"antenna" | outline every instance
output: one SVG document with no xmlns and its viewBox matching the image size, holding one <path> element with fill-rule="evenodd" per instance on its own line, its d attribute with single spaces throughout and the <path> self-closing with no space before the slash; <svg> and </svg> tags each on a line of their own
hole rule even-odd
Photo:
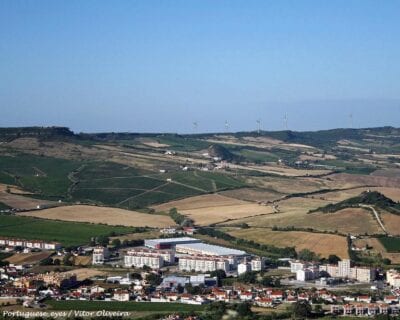
<svg viewBox="0 0 400 320">
<path fill-rule="evenodd" d="M 226 119 L 225 121 L 225 131 L 228 132 L 229 130 L 229 123 Z"/>
<path fill-rule="evenodd" d="M 284 115 L 284 126 L 285 130 L 288 130 L 288 116 L 286 112 Z"/>
<path fill-rule="evenodd" d="M 350 128 L 353 128 L 353 114 L 351 113 L 349 114 Z"/>
<path fill-rule="evenodd" d="M 193 129 L 195 133 L 197 132 L 198 124 L 197 120 L 196 122 L 195 120 L 193 123 Z"/>
<path fill-rule="evenodd" d="M 257 129 L 259 135 L 260 134 L 261 128 L 261 119 L 257 119 L 256 121 L 257 125 Z"/>
</svg>

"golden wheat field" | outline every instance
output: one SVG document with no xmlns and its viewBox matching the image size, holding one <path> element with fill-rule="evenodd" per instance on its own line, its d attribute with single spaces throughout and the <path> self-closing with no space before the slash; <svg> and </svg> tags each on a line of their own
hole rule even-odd
<svg viewBox="0 0 400 320">
<path fill-rule="evenodd" d="M 273 212 L 272 206 L 266 206 L 254 203 L 231 198 L 216 194 L 212 194 L 208 195 L 205 195 L 187 198 L 182 200 L 174 201 L 168 203 L 153 207 L 157 211 L 166 211 L 172 208 L 177 208 L 180 213 L 191 218 L 199 225 L 205 225 L 223 222 L 234 219 L 238 219 L 251 216 L 255 216 L 269 214 Z"/>
<path fill-rule="evenodd" d="M 331 254 L 335 254 L 342 258 L 348 258 L 347 247 L 347 242 L 346 237 L 336 235 L 315 233 L 295 231 L 291 231 L 287 232 L 283 231 L 273 231 L 269 229 L 261 228 L 251 228 L 249 229 L 242 229 L 232 230 L 228 233 L 236 237 L 251 240 L 260 243 L 273 245 L 279 247 L 295 247 L 297 252 L 303 249 L 308 249 L 318 254 L 325 258 Z"/>
<path fill-rule="evenodd" d="M 174 225 L 174 223 L 170 217 L 164 215 L 148 214 L 116 208 L 81 205 L 73 205 L 42 210 L 19 213 L 19 215 L 35 217 L 56 220 L 80 222 L 84 222 L 113 225 L 119 225 L 131 227 L 142 227 L 146 226 L 153 227 L 165 227 Z"/>
</svg>

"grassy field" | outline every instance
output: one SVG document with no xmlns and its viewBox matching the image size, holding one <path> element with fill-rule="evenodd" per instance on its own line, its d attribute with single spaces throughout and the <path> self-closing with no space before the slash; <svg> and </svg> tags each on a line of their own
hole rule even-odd
<svg viewBox="0 0 400 320">
<path fill-rule="evenodd" d="M 379 238 L 379 240 L 388 252 L 400 252 L 400 238 L 396 237 L 381 237 L 383 238 Z"/>
<path fill-rule="evenodd" d="M 321 257 L 327 257 L 331 254 L 335 254 L 342 258 L 348 258 L 346 238 L 340 236 L 327 234 L 293 231 L 273 231 L 269 229 L 261 228 L 250 228 L 248 229 L 240 229 L 232 230 L 228 233 L 236 237 L 254 241 L 263 244 L 268 244 L 280 247 L 285 247 L 294 246 L 298 252 L 304 249 L 308 249 L 316 253 L 321 255 Z"/>
<path fill-rule="evenodd" d="M 204 310 L 204 306 L 192 305 L 177 303 L 167 303 L 133 302 L 120 302 L 112 301 L 114 302 L 96 301 L 58 301 L 50 300 L 45 303 L 53 310 L 70 310 L 93 311 L 103 310 L 110 311 L 134 311 L 169 312 L 181 312 L 200 311 Z"/>
<path fill-rule="evenodd" d="M 19 215 L 56 220 L 79 222 L 87 222 L 97 224 L 117 225 L 131 227 L 143 227 L 147 226 L 156 228 L 161 227 L 167 227 L 175 224 L 169 216 L 163 215 L 149 214 L 116 208 L 81 205 L 74 205 L 47 209 L 38 211 L 24 212 L 19 214 Z"/>
<path fill-rule="evenodd" d="M 180 171 L 173 171 L 165 173 L 152 172 L 125 166 L 113 163 L 94 162 L 85 166 L 75 177 L 80 181 L 74 188 L 72 192 L 72 198 L 84 201 L 95 202 L 130 209 L 147 207 L 155 204 L 167 202 L 172 200 L 221 190 L 242 187 L 243 183 L 225 174 L 211 172 L 191 171 L 186 172 Z"/>
<path fill-rule="evenodd" d="M 90 242 L 91 238 L 102 235 L 108 236 L 113 233 L 120 234 L 128 234 L 131 230 L 126 227 L 114 227 L 103 225 L 99 225 L 84 223 L 79 223 L 56 221 L 35 218 L 31 217 L 11 216 L 2 215 L 0 218 L 0 236 L 11 237 L 26 239 L 40 240 L 60 242 L 63 246 L 73 246 L 85 244 Z"/>
<path fill-rule="evenodd" d="M 68 178 L 68 174 L 72 171 L 77 169 L 80 165 L 78 162 L 69 160 L 46 157 L 24 154 L 18 154 L 14 156 L 0 156 L 0 172 L 3 172 L 0 176 L 0 182 L 8 184 L 12 183 L 20 186 L 27 190 L 40 194 L 47 197 L 58 197 L 62 198 L 66 196 L 71 182 Z M 12 177 L 12 181 L 10 181 L 10 177 Z"/>
</svg>

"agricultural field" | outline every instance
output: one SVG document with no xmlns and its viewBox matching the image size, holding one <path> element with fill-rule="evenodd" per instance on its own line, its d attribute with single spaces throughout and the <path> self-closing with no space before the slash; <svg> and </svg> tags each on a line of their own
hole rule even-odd
<svg viewBox="0 0 400 320">
<path fill-rule="evenodd" d="M 17 253 L 6 259 L 9 263 L 18 265 L 25 264 L 36 264 L 45 259 L 49 257 L 53 252 L 45 251 L 40 252 L 22 253 Z"/>
<path fill-rule="evenodd" d="M 381 237 L 383 238 L 379 238 L 379 240 L 388 252 L 393 253 L 399 253 L 400 251 L 400 238 L 396 237 Z"/>
<path fill-rule="evenodd" d="M 19 194 L 9 193 L 4 191 L 0 191 L 0 202 L 1 202 L 7 206 L 12 208 L 29 210 L 30 209 L 36 209 L 38 205 L 39 206 L 52 206 L 57 205 L 57 203 L 53 201 L 44 200 L 40 199 L 36 199 L 25 195 Z"/>
<path fill-rule="evenodd" d="M 149 214 L 116 208 L 94 206 L 82 205 L 74 205 L 27 212 L 18 213 L 18 215 L 54 220 L 70 221 L 75 222 L 86 222 L 96 224 L 116 225 L 130 227 L 145 227 L 145 226 L 157 228 L 171 226 L 175 224 L 169 216 L 163 215 Z"/>
<path fill-rule="evenodd" d="M 0 236 L 27 239 L 59 242 L 64 246 L 75 246 L 89 243 L 92 237 L 102 236 L 100 235 L 109 236 L 120 234 L 126 234 L 131 232 L 131 229 L 124 227 L 114 227 L 103 225 L 99 225 L 84 223 L 65 222 L 61 221 L 55 221 L 30 217 L 1 215 L 0 220 Z"/>
<path fill-rule="evenodd" d="M 174 171 L 163 173 L 157 173 L 120 165 L 113 163 L 93 163 L 83 168 L 75 177 L 80 182 L 73 188 L 72 197 L 84 201 L 90 201 L 130 209 L 141 208 L 164 202 L 225 189 L 237 188 L 243 186 L 241 182 L 225 174 L 209 172 L 193 171 Z"/>
<path fill-rule="evenodd" d="M 188 198 L 182 200 L 170 202 L 162 205 L 153 207 L 156 211 L 167 211 L 172 208 L 176 208 L 178 212 L 194 220 L 197 224 L 204 225 L 218 223 L 233 219 L 238 219 L 246 217 L 273 213 L 273 210 L 271 206 L 265 206 L 250 202 L 235 199 L 216 194 L 212 194 Z"/>
<path fill-rule="evenodd" d="M 335 254 L 342 258 L 348 258 L 347 247 L 347 242 L 346 237 L 328 234 L 293 231 L 274 231 L 264 228 L 252 228 L 248 229 L 238 229 L 229 231 L 228 233 L 236 237 L 254 241 L 258 243 L 273 245 L 279 247 L 287 247 L 294 246 L 298 252 L 304 249 L 308 249 L 318 254 L 322 257 L 327 257 L 331 254 Z"/>
<path fill-rule="evenodd" d="M 33 193 L 39 194 L 45 197 L 54 198 L 66 198 L 71 182 L 67 176 L 81 165 L 78 162 L 69 160 L 25 154 L 15 154 L 7 156 L 0 156 L 0 171 L 3 175 L 0 175 L 0 182 L 6 184 L 13 184 Z"/>
<path fill-rule="evenodd" d="M 361 248 L 365 248 L 367 245 L 369 249 L 370 248 L 367 252 L 367 254 L 375 255 L 379 255 L 383 257 L 391 260 L 392 264 L 400 264 L 400 252 L 388 252 L 387 250 L 382 243 L 378 238 L 364 238 L 366 237 L 359 239 L 355 240 L 354 244 L 358 247 Z"/>
<path fill-rule="evenodd" d="M 272 191 L 266 189 L 252 188 L 242 188 L 238 189 L 230 190 L 219 192 L 220 194 L 228 197 L 246 201 L 263 202 L 276 201 L 285 196 L 284 194 Z"/>
<path fill-rule="evenodd" d="M 272 192 L 282 194 L 293 194 L 300 193 L 313 192 L 330 188 L 331 181 L 318 178 L 307 178 L 285 177 L 267 176 L 263 177 L 249 176 L 245 178 L 245 183 L 250 186 L 266 190 Z"/>
<path fill-rule="evenodd" d="M 400 215 L 391 214 L 383 211 L 379 209 L 380 215 L 380 216 L 385 227 L 390 235 L 399 236 L 400 236 Z"/>
</svg>

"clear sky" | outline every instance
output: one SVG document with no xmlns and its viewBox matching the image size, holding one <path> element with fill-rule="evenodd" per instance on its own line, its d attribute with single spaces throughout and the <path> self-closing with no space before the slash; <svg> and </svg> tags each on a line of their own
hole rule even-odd
<svg viewBox="0 0 400 320">
<path fill-rule="evenodd" d="M 329 1 L 285 0 L 226 0 L 132 0 L 128 1 L 72 0 L 0 0 L 0 126 L 45 125 L 65 125 L 76 131 L 191 132 L 194 120 L 198 122 L 198 131 L 223 131 L 225 119 L 234 131 L 255 129 L 257 118 L 262 119 L 263 128 L 269 130 L 283 129 L 283 114 L 288 113 L 288 127 L 297 131 L 350 126 L 349 114 L 353 114 L 353 127 L 391 125 L 400 127 L 400 0 L 333 0 Z"/>
</svg>

